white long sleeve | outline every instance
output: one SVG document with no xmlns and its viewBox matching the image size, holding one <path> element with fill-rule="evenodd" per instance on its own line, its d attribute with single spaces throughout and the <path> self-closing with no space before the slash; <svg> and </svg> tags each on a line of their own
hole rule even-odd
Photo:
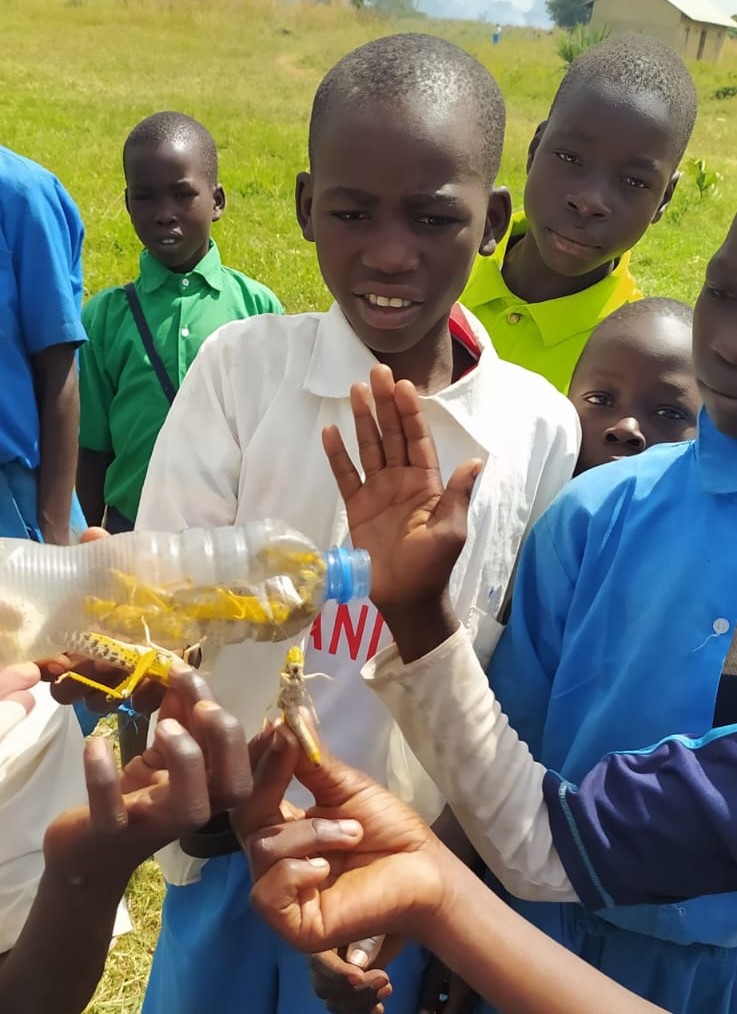
<svg viewBox="0 0 737 1014">
<path fill-rule="evenodd" d="M 464 628 L 460 627 L 449 639 L 425 656 L 405 666 L 393 644 L 363 668 L 363 676 L 391 712 L 413 752 L 442 793 L 480 857 L 513 895 L 530 900 L 566 902 L 578 900 L 554 845 L 542 786 L 546 769 L 534 759 L 501 710 Z"/>
</svg>

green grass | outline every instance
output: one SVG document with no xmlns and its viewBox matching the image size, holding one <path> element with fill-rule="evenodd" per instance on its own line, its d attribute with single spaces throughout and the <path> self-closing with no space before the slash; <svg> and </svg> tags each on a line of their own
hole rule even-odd
<svg viewBox="0 0 737 1014">
<path fill-rule="evenodd" d="M 78 203 L 87 224 L 86 285 L 88 292 L 135 277 L 138 248 L 123 207 L 120 150 L 126 134 L 143 115 L 165 108 L 186 111 L 208 124 L 221 151 L 221 176 L 229 198 L 226 214 L 215 230 L 226 262 L 271 285 L 291 312 L 325 307 L 330 301 L 320 279 L 312 248 L 302 240 L 293 215 L 293 177 L 306 163 L 306 129 L 312 92 L 326 69 L 344 52 L 373 37 L 395 30 L 390 23 L 336 4 L 285 4 L 262 0 L 3 0 L 3 60 L 0 66 L 0 87 L 3 97 L 3 143 L 43 163 L 59 175 Z M 715 100 L 714 90 L 737 83 L 737 42 L 728 42 L 720 65 L 693 65 L 702 108 L 687 158 L 699 157 L 723 176 L 718 195 L 700 199 L 696 184 L 685 175 L 664 220 L 649 231 L 634 255 L 635 271 L 645 292 L 693 300 L 699 290 L 707 258 L 720 242 L 737 205 L 736 159 L 737 99 Z M 495 73 L 508 102 L 509 118 L 506 149 L 499 182 L 508 185 L 519 203 L 523 187 L 526 148 L 537 122 L 544 117 L 563 70 L 553 33 L 508 29 L 500 46 L 492 47 L 488 25 L 402 19 L 400 30 L 420 29 L 449 37 L 479 57 Z M 117 944 L 90 1012 L 137 1012 L 157 929 L 162 884 L 152 863 L 141 871 L 131 887 L 131 907 L 138 930 Z"/>
</svg>

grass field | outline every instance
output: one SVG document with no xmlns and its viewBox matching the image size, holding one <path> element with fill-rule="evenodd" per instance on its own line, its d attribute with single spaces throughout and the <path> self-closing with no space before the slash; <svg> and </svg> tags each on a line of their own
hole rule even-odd
<svg viewBox="0 0 737 1014">
<path fill-rule="evenodd" d="M 292 211 L 293 179 L 306 162 L 306 127 L 311 96 L 323 72 L 342 54 L 365 40 L 394 30 L 418 29 L 448 36 L 478 56 L 496 75 L 508 102 L 509 126 L 501 179 L 518 199 L 522 192 L 526 146 L 536 124 L 545 114 L 562 72 L 553 34 L 505 30 L 502 44 L 492 48 L 489 26 L 415 19 L 392 24 L 342 6 L 285 4 L 254 0 L 2 0 L 4 58 L 0 67 L 4 144 L 38 160 L 58 174 L 78 202 L 87 225 L 86 286 L 90 294 L 107 285 L 129 280 L 136 272 L 138 248 L 123 206 L 120 149 L 127 132 L 144 115 L 165 108 L 185 111 L 207 123 L 221 151 L 221 177 L 228 195 L 228 210 L 216 233 L 225 261 L 272 286 L 291 312 L 326 307 L 329 298 L 320 280 L 312 249 L 301 239 Z M 737 205 L 736 148 L 737 98 L 718 101 L 712 95 L 718 87 L 737 84 L 737 43 L 730 42 L 719 66 L 693 65 L 700 96 L 700 116 L 686 160 L 698 157 L 724 176 L 719 193 L 702 198 L 687 171 L 664 221 L 652 229 L 635 253 L 634 268 L 645 292 L 693 300 L 700 286 L 705 263 L 721 239 Z M 130 900 L 138 931 L 117 944 L 90 1013 L 138 1011 L 156 931 L 161 885 L 151 864 L 132 884 Z"/>
</svg>

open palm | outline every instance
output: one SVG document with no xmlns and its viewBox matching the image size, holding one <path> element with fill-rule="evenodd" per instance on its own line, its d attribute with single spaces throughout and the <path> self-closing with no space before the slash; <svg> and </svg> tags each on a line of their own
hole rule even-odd
<svg viewBox="0 0 737 1014">
<path fill-rule="evenodd" d="M 442 595 L 466 537 L 466 518 L 472 486 L 482 464 L 472 460 L 458 467 L 445 488 L 441 477 L 434 442 L 422 414 L 418 396 L 410 381 L 395 382 L 387 366 L 377 366 L 371 372 L 371 391 L 364 385 L 355 385 L 350 393 L 361 465 L 365 476 L 363 480 L 347 452 L 341 436 L 334 426 L 323 432 L 323 443 L 347 511 L 353 545 L 367 549 L 372 559 L 372 598 L 381 612 L 411 601 L 422 601 Z M 375 406 L 376 420 L 372 414 L 371 395 Z"/>
</svg>

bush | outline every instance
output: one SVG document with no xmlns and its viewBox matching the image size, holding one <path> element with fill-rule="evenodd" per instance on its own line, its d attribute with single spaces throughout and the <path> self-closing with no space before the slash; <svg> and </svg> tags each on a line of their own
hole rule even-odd
<svg viewBox="0 0 737 1014">
<path fill-rule="evenodd" d="M 558 54 L 566 66 L 570 65 L 578 56 L 592 46 L 604 41 L 610 35 L 610 30 L 605 26 L 598 30 L 592 31 L 579 24 L 575 29 L 567 31 L 563 37 L 559 40 L 556 48 Z"/>
</svg>

